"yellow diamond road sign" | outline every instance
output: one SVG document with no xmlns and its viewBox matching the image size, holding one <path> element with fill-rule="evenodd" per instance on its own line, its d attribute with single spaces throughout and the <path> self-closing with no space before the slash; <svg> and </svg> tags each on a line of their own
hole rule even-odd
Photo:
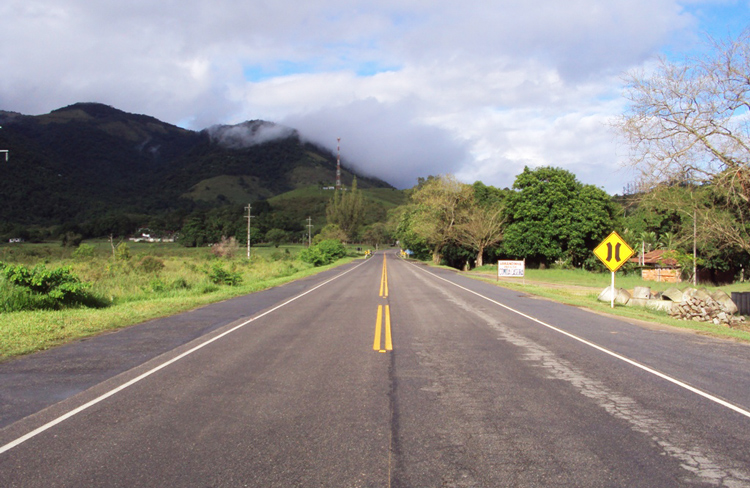
<svg viewBox="0 0 750 488">
<path fill-rule="evenodd" d="M 594 249 L 594 253 L 604 264 L 610 271 L 615 272 L 636 252 L 621 238 L 617 232 L 613 232 Z"/>
</svg>

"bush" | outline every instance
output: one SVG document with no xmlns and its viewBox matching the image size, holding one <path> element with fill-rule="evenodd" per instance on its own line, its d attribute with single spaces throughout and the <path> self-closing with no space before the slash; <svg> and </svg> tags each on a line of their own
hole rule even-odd
<svg viewBox="0 0 750 488">
<path fill-rule="evenodd" d="M 211 282 L 215 284 L 222 284 L 232 286 L 238 285 L 242 283 L 242 278 L 240 273 L 225 270 L 219 263 L 213 265 L 211 269 L 208 272 L 208 276 Z"/>
<path fill-rule="evenodd" d="M 140 270 L 146 273 L 157 273 L 165 268 L 165 264 L 161 259 L 151 256 L 144 256 L 141 260 L 138 266 Z"/>
<path fill-rule="evenodd" d="M 114 254 L 116 260 L 122 261 L 126 261 L 130 260 L 131 256 L 129 247 L 126 243 L 122 242 L 116 246 Z"/>
<path fill-rule="evenodd" d="M 95 306 L 99 305 L 98 301 L 87 292 L 90 284 L 81 282 L 79 278 L 73 274 L 70 267 L 65 267 L 49 270 L 43 265 L 38 265 L 31 269 L 21 265 L 7 265 L 0 262 L 0 271 L 8 284 L 25 289 L 26 293 L 16 290 L 11 293 L 14 303 L 13 308 L 19 310 L 18 306 L 23 306 L 19 309 L 58 308 L 67 305 L 80 305 Z"/>
<path fill-rule="evenodd" d="M 299 256 L 302 261 L 312 264 L 317 267 L 331 263 L 347 255 L 344 245 L 340 241 L 334 240 L 324 240 L 300 252 Z"/>
<path fill-rule="evenodd" d="M 88 260 L 93 258 L 95 249 L 93 245 L 87 244 L 80 244 L 73 253 L 73 258 L 80 260 Z"/>
</svg>

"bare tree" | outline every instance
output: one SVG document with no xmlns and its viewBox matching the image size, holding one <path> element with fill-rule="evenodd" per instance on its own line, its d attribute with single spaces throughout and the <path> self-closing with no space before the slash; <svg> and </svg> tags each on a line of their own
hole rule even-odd
<svg viewBox="0 0 750 488">
<path fill-rule="evenodd" d="M 735 40 L 723 43 L 712 42 L 712 55 L 700 60 L 692 60 L 678 64 L 660 58 L 652 72 L 632 72 L 627 77 L 626 96 L 631 102 L 630 111 L 623 116 L 617 125 L 629 142 L 631 149 L 631 163 L 639 172 L 646 187 L 661 183 L 682 181 L 686 176 L 698 183 L 709 183 L 720 186 L 746 202 L 750 201 L 750 122 L 747 117 L 747 111 L 750 107 L 750 28 Z"/>
<path fill-rule="evenodd" d="M 483 253 L 487 248 L 500 242 L 503 237 L 503 228 L 505 219 L 502 208 L 494 208 L 487 206 L 476 205 L 465 211 L 468 213 L 462 223 L 457 226 L 457 233 L 458 241 L 463 245 L 474 250 L 477 254 L 476 261 L 476 267 L 483 266 Z"/>
<path fill-rule="evenodd" d="M 653 70 L 630 73 L 627 78 L 626 97 L 631 101 L 630 110 L 618 121 L 617 126 L 631 147 L 630 163 L 639 173 L 642 190 L 654 190 L 661 186 L 681 185 L 692 188 L 710 187 L 715 197 L 710 206 L 687 208 L 705 229 L 723 233 L 727 242 L 750 251 L 750 241 L 745 223 L 750 220 L 750 132 L 750 31 L 749 27 L 735 39 L 710 42 L 708 55 L 681 63 L 659 59 Z M 734 215 L 734 224 L 726 219 Z"/>
</svg>

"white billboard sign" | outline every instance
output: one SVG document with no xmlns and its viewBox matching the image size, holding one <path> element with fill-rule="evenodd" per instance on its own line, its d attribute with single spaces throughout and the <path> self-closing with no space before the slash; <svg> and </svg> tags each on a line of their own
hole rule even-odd
<svg viewBox="0 0 750 488">
<path fill-rule="evenodd" d="M 498 261 L 498 277 L 525 277 L 525 261 L 507 261 Z"/>
</svg>

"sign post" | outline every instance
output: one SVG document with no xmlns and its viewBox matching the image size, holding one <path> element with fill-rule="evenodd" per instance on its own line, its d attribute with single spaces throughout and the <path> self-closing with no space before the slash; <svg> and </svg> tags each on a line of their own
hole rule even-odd
<svg viewBox="0 0 750 488">
<path fill-rule="evenodd" d="M 612 232 L 609 236 L 602 241 L 594 250 L 594 253 L 611 272 L 611 308 L 614 308 L 615 288 L 615 273 L 635 252 L 616 232 Z"/>
<path fill-rule="evenodd" d="M 525 259 L 521 261 L 516 261 L 502 260 L 498 261 L 498 274 L 497 281 L 501 276 L 506 277 L 523 277 L 523 283 L 525 286 Z"/>
</svg>

